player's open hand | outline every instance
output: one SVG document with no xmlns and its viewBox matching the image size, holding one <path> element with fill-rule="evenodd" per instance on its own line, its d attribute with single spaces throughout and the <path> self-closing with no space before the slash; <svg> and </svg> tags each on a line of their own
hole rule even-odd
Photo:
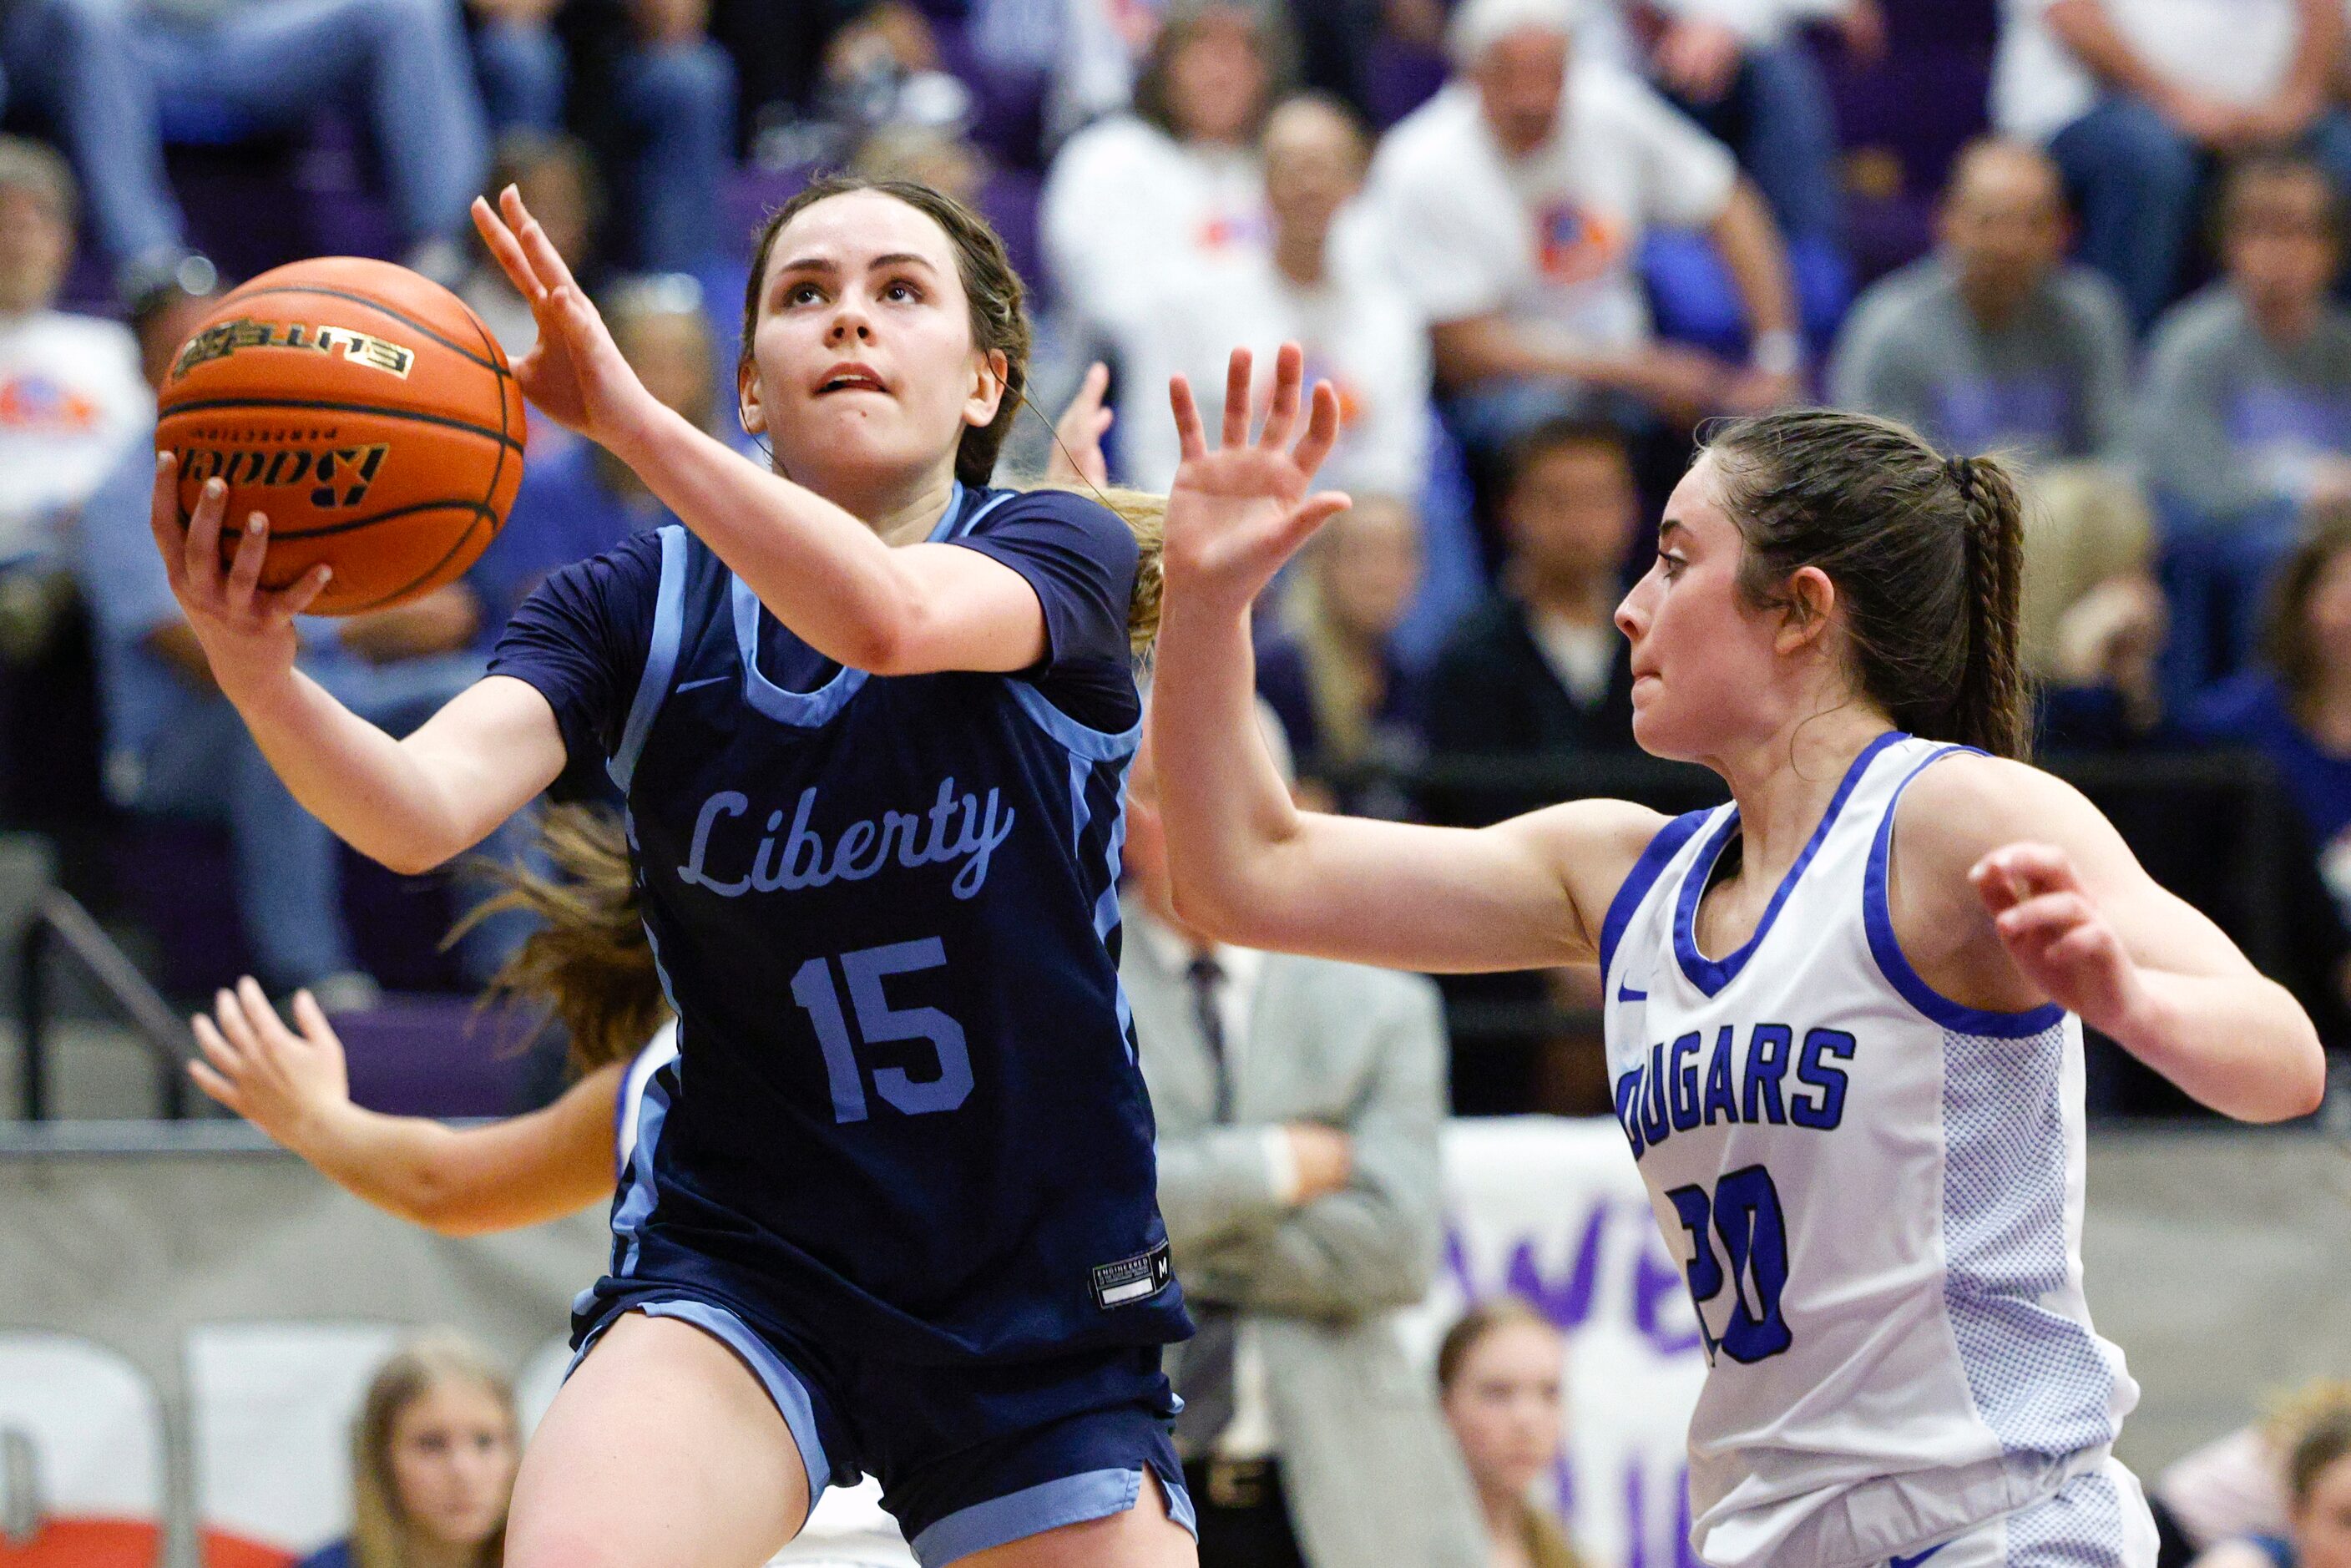
<svg viewBox="0 0 2351 1568">
<path fill-rule="evenodd" d="M 1048 484 L 1070 487 L 1102 487 L 1110 482 L 1102 440 L 1113 422 L 1113 412 L 1104 402 L 1111 375 L 1106 365 L 1097 361 L 1090 366 L 1076 394 L 1056 422 L 1054 451 L 1049 460 L 1045 476 Z"/>
<path fill-rule="evenodd" d="M 2022 842 L 2002 847 L 1984 856 L 1968 873 L 2007 953 L 2020 972 L 2061 1006 L 2079 1015 L 2086 1024 L 2117 1037 L 2141 1002 L 2143 986 L 2137 965 L 2084 884 L 2065 851 L 2047 844 Z"/>
<path fill-rule="evenodd" d="M 1220 444 L 1210 448 L 1189 383 L 1180 375 L 1171 379 L 1170 394 L 1183 456 L 1169 497 L 1165 561 L 1170 592 L 1228 595 L 1243 604 L 1253 598 L 1321 524 L 1351 504 L 1342 492 L 1308 493 L 1311 480 L 1338 438 L 1340 413 L 1336 392 L 1326 381 L 1314 385 L 1303 433 L 1290 444 L 1301 423 L 1303 350 L 1289 342 L 1278 352 L 1271 401 L 1259 437 L 1249 439 L 1252 357 L 1245 348 L 1233 350 L 1229 362 Z"/>
<path fill-rule="evenodd" d="M 151 507 L 151 527 L 175 597 L 204 651 L 216 682 L 233 695 L 247 683 L 283 675 L 292 669 L 299 643 L 292 620 L 309 607 L 330 580 L 331 569 L 321 562 L 284 590 L 270 591 L 260 584 L 267 547 L 267 519 L 260 511 L 246 514 L 229 565 L 224 570 L 220 556 L 228 487 L 218 476 L 205 481 L 195 507 L 183 522 L 179 503 L 179 472 L 176 455 L 167 451 L 158 455 Z"/>
<path fill-rule="evenodd" d="M 327 1119 L 350 1103 L 345 1052 L 319 1004 L 307 989 L 295 994 L 292 1009 L 299 1031 L 287 1027 L 255 980 L 247 976 L 235 988 L 217 991 L 214 1016 L 197 1015 L 192 1021 L 204 1059 L 189 1062 L 191 1078 L 214 1100 L 246 1117 L 287 1148 L 303 1153 L 315 1141 Z"/>
<path fill-rule="evenodd" d="M 514 366 L 517 381 L 530 402 L 564 426 L 611 448 L 656 404 L 625 360 L 599 313 L 538 221 L 530 216 L 517 188 L 510 184 L 500 193 L 498 209 L 476 196 L 471 214 L 483 241 L 533 313 L 538 332 L 536 343 Z"/>
</svg>

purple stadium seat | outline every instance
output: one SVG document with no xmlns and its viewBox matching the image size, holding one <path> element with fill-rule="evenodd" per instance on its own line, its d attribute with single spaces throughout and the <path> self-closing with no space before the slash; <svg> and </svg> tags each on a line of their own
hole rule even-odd
<svg viewBox="0 0 2351 1568">
<path fill-rule="evenodd" d="M 465 998 L 399 996 L 368 1011 L 340 1016 L 335 1025 L 346 1049 L 352 1098 L 360 1105 L 386 1113 L 440 1116 L 496 1116 L 515 1112 L 532 1066 L 522 1051 L 537 1024 L 536 1017 L 517 1009 L 479 1009 Z"/>
</svg>

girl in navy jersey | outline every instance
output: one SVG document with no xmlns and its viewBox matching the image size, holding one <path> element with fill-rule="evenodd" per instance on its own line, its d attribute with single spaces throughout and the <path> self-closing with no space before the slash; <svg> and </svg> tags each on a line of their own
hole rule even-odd
<svg viewBox="0 0 2351 1568">
<path fill-rule="evenodd" d="M 753 1565 L 798 1530 L 817 1490 L 872 1470 L 924 1563 L 1181 1564 L 1195 1559 L 1157 1349 L 1186 1330 L 1153 1194 L 1152 1125 L 1115 971 L 1122 780 L 1140 727 L 1129 653 L 1155 607 L 1153 552 L 1107 507 L 1066 493 L 986 487 L 1021 392 L 1028 338 L 1018 284 L 993 234 L 957 204 L 916 185 L 822 182 L 784 207 L 760 236 L 746 306 L 740 417 L 775 453 L 772 473 L 743 461 L 651 398 L 513 191 L 475 220 L 541 324 L 517 376 L 541 410 L 620 455 L 684 522 L 554 574 L 513 618 L 486 678 L 402 741 L 362 723 L 293 669 L 290 622 L 324 580 L 271 596 L 257 590 L 266 520 L 253 518 L 227 573 L 216 564 L 222 493 L 209 488 L 183 528 L 168 458 L 158 467 L 156 536 L 215 674 L 295 794 L 355 847 L 401 870 L 435 866 L 479 840 L 581 758 L 602 763 L 622 789 L 646 931 L 680 1029 L 680 1055 L 647 1083 L 614 1211 L 611 1270 L 576 1303 L 576 1369 L 535 1437 L 516 1488 L 507 1562 L 536 1568 Z"/>
</svg>

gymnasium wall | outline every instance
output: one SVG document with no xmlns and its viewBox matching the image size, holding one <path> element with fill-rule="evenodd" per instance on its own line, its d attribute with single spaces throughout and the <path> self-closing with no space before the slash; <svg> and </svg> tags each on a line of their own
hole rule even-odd
<svg viewBox="0 0 2351 1568">
<path fill-rule="evenodd" d="M 454 1323 L 521 1371 L 526 1412 L 542 1406 L 560 1372 L 568 1301 L 604 1262 L 601 1218 L 588 1216 L 504 1237 L 440 1239 L 375 1213 L 237 1125 L 76 1124 L 8 1133 L 0 1145 L 0 1568 L 95 1568 L 114 1564 L 271 1568 L 339 1532 L 344 1517 L 348 1421 L 369 1371 L 407 1325 Z M 2143 1474 L 2243 1419 L 2259 1391 L 2323 1372 L 2351 1375 L 2351 1151 L 2311 1135 L 2133 1131 L 2093 1139 L 2085 1254 L 2101 1330 L 2123 1344 L 2146 1391 L 2121 1451 Z M 1446 1148 L 1453 1238 L 1437 1287 L 1403 1330 L 1424 1351 L 1466 1298 L 1509 1287 L 1536 1297 L 1573 1334 L 1574 1407 L 1568 1457 L 1555 1480 L 1597 1563 L 1659 1568 L 1682 1562 L 1679 1433 L 1702 1369 L 1687 1299 L 1614 1124 L 1526 1119 L 1457 1123 Z"/>
</svg>

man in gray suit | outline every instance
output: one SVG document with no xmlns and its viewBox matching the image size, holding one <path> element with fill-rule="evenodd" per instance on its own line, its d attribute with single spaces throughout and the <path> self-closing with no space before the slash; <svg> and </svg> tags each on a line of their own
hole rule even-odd
<svg viewBox="0 0 2351 1568">
<path fill-rule="evenodd" d="M 1484 1568 L 1485 1544 L 1460 1458 L 1441 1420 L 1430 1378 L 1406 1357 L 1394 1317 L 1424 1296 L 1438 1261 L 1442 1235 L 1438 1134 L 1445 1117 L 1446 1046 L 1437 990 L 1426 978 L 1333 962 L 1220 946 L 1186 929 L 1174 915 L 1147 747 L 1130 786 L 1122 968 L 1158 1128 L 1159 1200 L 1198 1333 L 1172 1353 L 1172 1378 L 1186 1404 L 1176 1431 L 1198 1517 L 1201 1568 Z"/>
</svg>

